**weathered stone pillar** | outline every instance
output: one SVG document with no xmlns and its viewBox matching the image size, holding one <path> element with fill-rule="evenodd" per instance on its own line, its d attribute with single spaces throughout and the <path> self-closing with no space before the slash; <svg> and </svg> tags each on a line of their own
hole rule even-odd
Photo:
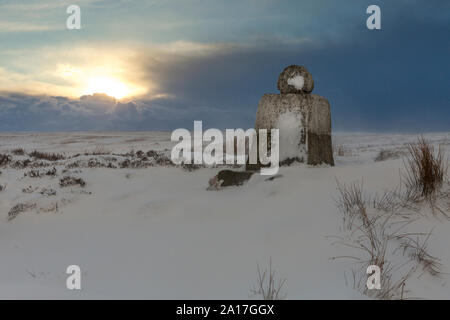
<svg viewBox="0 0 450 320">
<path fill-rule="evenodd" d="M 304 67 L 293 65 L 286 68 L 280 75 L 278 81 L 278 88 L 282 94 L 264 94 L 259 103 L 256 116 L 255 129 L 267 129 L 270 133 L 270 129 L 278 128 L 280 132 L 280 161 L 294 158 L 312 165 L 323 164 L 334 165 L 331 136 L 331 115 L 329 102 L 321 96 L 310 94 L 315 86 L 312 76 Z"/>
</svg>

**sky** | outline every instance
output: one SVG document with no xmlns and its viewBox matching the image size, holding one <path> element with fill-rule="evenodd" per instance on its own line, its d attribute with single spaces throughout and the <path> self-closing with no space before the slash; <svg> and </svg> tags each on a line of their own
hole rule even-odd
<svg viewBox="0 0 450 320">
<path fill-rule="evenodd" d="M 60 0 L 20 1 L 0 0 L 0 131 L 165 130 L 180 128 L 193 129 L 193 120 L 202 120 L 204 128 L 253 128 L 259 99 L 265 93 L 278 93 L 276 85 L 278 76 L 285 67 L 293 64 L 304 65 L 314 77 L 315 87 L 313 92 L 328 99 L 331 106 L 333 131 L 395 132 L 417 132 L 450 131 L 450 0 L 399 0 L 393 1 L 359 0 L 77 0 Z M 366 26 L 366 8 L 373 3 L 381 7 L 381 30 L 369 30 Z M 67 7 L 74 4 L 81 8 L 81 30 L 66 29 Z"/>
</svg>

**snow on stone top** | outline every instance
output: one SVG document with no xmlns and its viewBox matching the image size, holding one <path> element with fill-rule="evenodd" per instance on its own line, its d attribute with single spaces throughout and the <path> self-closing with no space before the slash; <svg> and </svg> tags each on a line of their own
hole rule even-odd
<svg viewBox="0 0 450 320">
<path fill-rule="evenodd" d="M 297 90 L 302 90 L 304 85 L 304 79 L 301 75 L 297 75 L 293 77 L 288 79 L 287 83 L 290 85 L 294 86 Z"/>
</svg>

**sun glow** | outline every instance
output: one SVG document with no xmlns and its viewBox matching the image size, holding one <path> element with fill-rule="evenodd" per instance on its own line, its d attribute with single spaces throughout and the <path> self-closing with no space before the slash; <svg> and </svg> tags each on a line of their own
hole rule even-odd
<svg viewBox="0 0 450 320">
<path fill-rule="evenodd" d="M 113 78 L 105 77 L 92 77 L 87 80 L 87 87 L 84 94 L 90 95 L 96 93 L 102 93 L 117 99 L 122 99 L 130 94 L 130 90 L 128 86 L 124 83 L 119 80 Z"/>
</svg>

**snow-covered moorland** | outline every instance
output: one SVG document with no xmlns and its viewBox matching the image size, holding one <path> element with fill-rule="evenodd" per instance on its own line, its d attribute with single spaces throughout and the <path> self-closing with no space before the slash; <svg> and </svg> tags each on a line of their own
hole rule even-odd
<svg viewBox="0 0 450 320">
<path fill-rule="evenodd" d="M 298 163 L 281 168 L 275 180 L 255 173 L 244 186 L 207 191 L 208 181 L 221 169 L 173 166 L 170 161 L 170 133 L 160 132 L 120 133 L 0 133 L 0 298 L 169 298 L 234 299 L 261 298 L 250 294 L 257 281 L 257 264 L 263 271 L 271 260 L 278 279 L 286 281 L 281 291 L 289 299 L 321 298 L 364 299 L 365 268 L 382 250 L 385 269 L 382 296 L 368 291 L 371 298 L 450 298 L 450 250 L 450 223 L 444 214 L 450 214 L 450 194 L 445 184 L 437 200 L 438 210 L 426 202 L 400 202 L 405 188 L 400 185 L 408 143 L 417 142 L 418 135 L 364 134 L 337 134 L 333 136 L 336 167 L 311 167 Z M 371 229 L 364 228 L 364 220 L 348 228 L 350 217 L 343 206 L 341 192 L 351 191 L 353 186 L 364 193 L 361 198 L 371 222 Z M 67 290 L 66 285 L 66 267 L 75 264 L 82 269 L 82 290 Z M 426 139 L 450 152 L 450 133 L 424 135 Z M 363 233 L 368 231 L 374 234 L 375 244 L 367 243 Z M 382 249 L 376 247 L 379 239 Z M 366 251 L 361 246 L 374 249 Z"/>
</svg>

